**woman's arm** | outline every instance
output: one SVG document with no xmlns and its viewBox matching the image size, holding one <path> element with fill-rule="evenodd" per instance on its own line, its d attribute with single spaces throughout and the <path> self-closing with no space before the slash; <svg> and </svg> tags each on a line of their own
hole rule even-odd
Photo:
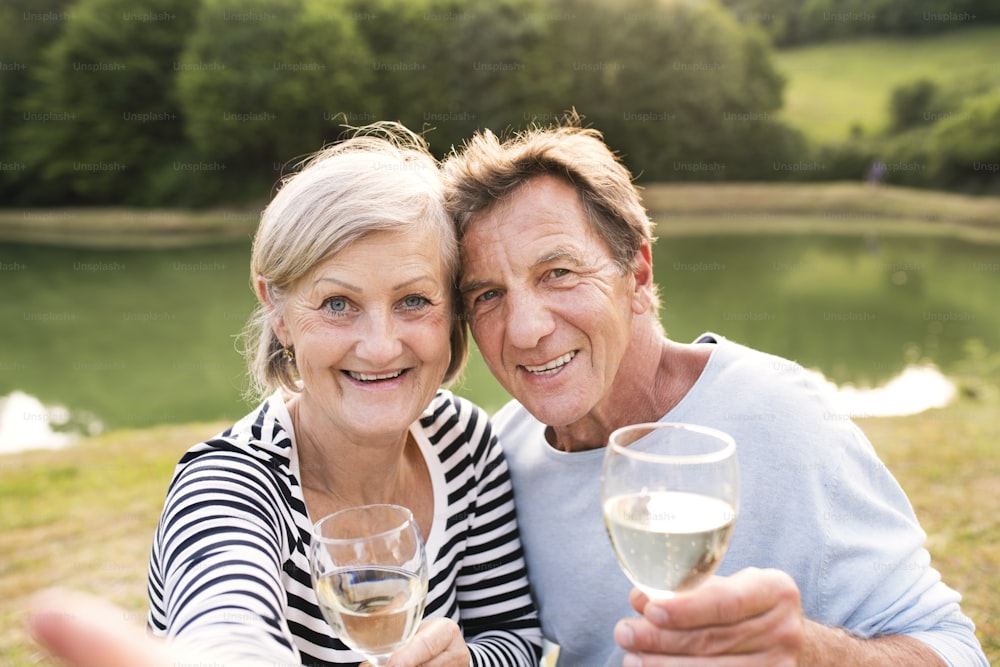
<svg viewBox="0 0 1000 667">
<path fill-rule="evenodd" d="M 150 563 L 150 625 L 158 635 L 183 638 L 187 645 L 212 653 L 227 661 L 265 660 L 273 664 L 298 664 L 300 660 L 285 619 L 286 598 L 281 581 L 283 530 L 272 477 L 265 465 L 233 450 L 205 453 L 185 465 L 172 482 L 154 541 Z"/>
<path fill-rule="evenodd" d="M 72 667 L 176 667 L 180 665 L 212 664 L 221 667 L 227 667 L 222 661 L 206 653 L 192 649 L 178 642 L 165 642 L 151 637 L 127 622 L 127 612 L 99 598 L 73 591 L 50 589 L 37 594 L 31 601 L 28 619 L 28 628 L 33 638 L 51 654 Z M 229 667 L 257 667 L 252 663 L 229 663 Z"/>
</svg>

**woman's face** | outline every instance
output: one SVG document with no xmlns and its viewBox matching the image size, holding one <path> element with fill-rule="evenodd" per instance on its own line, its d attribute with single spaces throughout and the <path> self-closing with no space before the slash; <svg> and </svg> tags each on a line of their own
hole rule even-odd
<svg viewBox="0 0 1000 667">
<path fill-rule="evenodd" d="M 431 230 L 402 233 L 380 232 L 369 235 L 324 261 L 293 285 L 274 330 L 285 346 L 294 346 L 296 364 L 304 386 L 299 405 L 300 417 L 312 426 L 358 438 L 390 437 L 401 434 L 422 414 L 440 385 L 450 362 L 450 336 L 453 314 L 449 281 L 440 254 L 441 238 Z"/>
</svg>

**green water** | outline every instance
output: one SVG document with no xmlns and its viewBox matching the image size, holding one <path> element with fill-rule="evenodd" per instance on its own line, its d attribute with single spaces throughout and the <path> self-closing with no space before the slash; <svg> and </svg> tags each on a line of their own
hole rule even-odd
<svg viewBox="0 0 1000 667">
<path fill-rule="evenodd" d="M 0 397 L 17 389 L 112 427 L 139 427 L 158 423 L 237 418 L 250 407 L 240 398 L 245 384 L 236 338 L 254 302 L 248 286 L 248 244 L 237 244 L 157 251 L 88 250 L 0 244 Z M 911 237 L 868 239 L 858 237 L 789 235 L 721 236 L 664 237 L 657 245 L 654 262 L 661 293 L 663 321 L 673 339 L 690 340 L 706 329 L 817 368 L 833 381 L 877 384 L 899 373 L 910 362 L 933 361 L 946 373 L 962 359 L 964 342 L 977 338 L 991 350 L 1000 350 L 1000 248 L 940 238 Z M 507 399 L 474 353 L 466 378 L 454 389 L 493 411 Z"/>
</svg>

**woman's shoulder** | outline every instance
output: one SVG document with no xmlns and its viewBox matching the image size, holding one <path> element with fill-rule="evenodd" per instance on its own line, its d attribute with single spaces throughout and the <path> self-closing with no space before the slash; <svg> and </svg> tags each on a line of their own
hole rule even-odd
<svg viewBox="0 0 1000 667">
<path fill-rule="evenodd" d="M 455 394 L 451 391 L 446 389 L 439 389 L 421 416 L 420 421 L 425 428 L 438 424 L 448 424 L 454 427 L 466 424 L 471 420 L 476 421 L 488 421 L 488 416 L 485 410 L 466 398 Z"/>
<path fill-rule="evenodd" d="M 492 447 L 495 440 L 488 415 L 483 409 L 468 399 L 457 395 L 446 389 L 441 389 L 436 394 L 420 419 L 420 426 L 431 444 L 440 449 L 441 455 L 448 458 L 459 449 L 472 448 L 472 457 L 478 458 L 484 455 L 486 451 Z"/>
<path fill-rule="evenodd" d="M 181 458 L 175 471 L 175 478 L 184 474 L 190 475 L 197 471 L 213 473 L 220 476 L 236 475 L 273 481 L 276 473 L 289 474 L 292 437 L 280 415 L 284 407 L 276 408 L 273 396 L 262 403 L 241 419 L 225 430 L 189 448 Z"/>
</svg>

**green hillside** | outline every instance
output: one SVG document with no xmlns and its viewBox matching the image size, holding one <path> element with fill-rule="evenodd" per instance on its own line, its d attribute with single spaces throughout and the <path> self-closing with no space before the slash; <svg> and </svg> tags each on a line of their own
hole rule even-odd
<svg viewBox="0 0 1000 667">
<path fill-rule="evenodd" d="M 779 70 L 787 77 L 782 118 L 803 131 L 813 141 L 827 142 L 845 140 L 854 125 L 862 127 L 866 134 L 881 131 L 887 123 L 887 105 L 894 86 L 920 78 L 928 78 L 944 86 L 971 84 L 975 82 L 991 83 L 995 88 L 1000 85 L 1000 27 L 963 29 L 924 38 L 867 38 L 777 51 L 775 58 Z"/>
</svg>

